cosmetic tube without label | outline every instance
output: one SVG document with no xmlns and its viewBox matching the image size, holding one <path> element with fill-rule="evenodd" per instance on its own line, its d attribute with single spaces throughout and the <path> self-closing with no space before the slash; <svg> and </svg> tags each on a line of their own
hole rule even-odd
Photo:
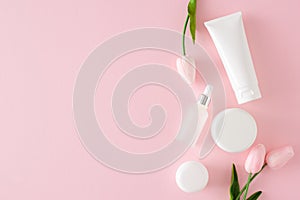
<svg viewBox="0 0 300 200">
<path fill-rule="evenodd" d="M 204 23 L 210 34 L 220 56 L 228 76 L 236 97 L 239 104 L 241 104 L 257 99 L 261 98 L 261 95 L 257 80 L 256 75 L 251 56 L 245 32 L 241 12 L 239 12 L 223 17 L 212 20 Z"/>
</svg>

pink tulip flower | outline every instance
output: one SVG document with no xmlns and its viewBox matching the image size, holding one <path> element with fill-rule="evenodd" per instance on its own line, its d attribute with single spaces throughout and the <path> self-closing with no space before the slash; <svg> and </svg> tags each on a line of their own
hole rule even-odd
<svg viewBox="0 0 300 200">
<path fill-rule="evenodd" d="M 259 172 L 264 164 L 266 152 L 265 146 L 263 144 L 259 144 L 252 148 L 252 149 L 249 153 L 247 158 L 245 162 L 245 168 L 248 173 L 252 173 L 253 174 Z"/>
<path fill-rule="evenodd" d="M 282 148 L 281 148 L 271 151 L 267 154 L 266 161 L 269 167 L 275 169 L 281 168 L 283 166 L 294 156 L 294 151 L 292 147 L 291 146 L 287 146 Z"/>
<path fill-rule="evenodd" d="M 178 58 L 176 62 L 178 74 L 179 73 L 185 81 L 189 84 L 193 84 L 195 80 L 195 75 L 196 71 L 195 66 L 195 60 L 188 56 L 183 56 L 182 58 Z"/>
</svg>

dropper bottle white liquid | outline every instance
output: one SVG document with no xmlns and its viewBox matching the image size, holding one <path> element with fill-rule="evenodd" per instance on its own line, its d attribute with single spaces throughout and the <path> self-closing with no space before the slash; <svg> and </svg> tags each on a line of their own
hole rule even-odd
<svg viewBox="0 0 300 200">
<path fill-rule="evenodd" d="M 203 129 L 208 118 L 208 112 L 207 110 L 210 102 L 213 89 L 213 86 L 211 85 L 207 85 L 205 88 L 203 93 L 201 94 L 197 103 L 198 105 L 198 112 L 199 114 L 197 130 L 194 141 L 192 145 L 192 147 L 195 147 L 196 144 Z"/>
</svg>

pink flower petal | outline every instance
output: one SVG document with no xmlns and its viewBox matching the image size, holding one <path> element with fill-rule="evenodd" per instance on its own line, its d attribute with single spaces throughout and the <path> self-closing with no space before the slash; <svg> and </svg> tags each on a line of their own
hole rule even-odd
<svg viewBox="0 0 300 200">
<path fill-rule="evenodd" d="M 185 79 L 188 84 L 193 84 L 195 80 L 195 75 L 196 71 L 195 66 L 195 60 L 188 56 L 183 56 L 182 58 L 178 58 L 176 62 L 177 68 L 178 73 Z"/>
<path fill-rule="evenodd" d="M 266 150 L 264 145 L 263 144 L 259 144 L 252 148 L 252 149 L 249 153 L 247 158 L 245 162 L 245 170 L 249 173 L 256 173 L 260 171 L 263 165 L 265 160 Z"/>
<path fill-rule="evenodd" d="M 294 151 L 292 147 L 291 146 L 287 146 L 282 148 L 281 148 L 271 151 L 267 154 L 266 161 L 269 167 L 275 169 L 277 169 L 283 167 L 294 155 Z"/>
</svg>

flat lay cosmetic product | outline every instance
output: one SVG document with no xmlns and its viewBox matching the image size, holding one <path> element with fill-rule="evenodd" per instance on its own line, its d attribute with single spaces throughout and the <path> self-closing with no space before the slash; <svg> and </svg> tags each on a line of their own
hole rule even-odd
<svg viewBox="0 0 300 200">
<path fill-rule="evenodd" d="M 183 191 L 188 193 L 197 192 L 203 190 L 206 186 L 208 182 L 209 176 L 208 172 L 205 166 L 199 162 L 193 161 L 189 161 L 182 164 L 181 165 L 177 170 L 176 175 L 176 182 L 179 188 Z"/>
<path fill-rule="evenodd" d="M 204 90 L 204 91 L 200 96 L 198 102 L 197 101 L 198 107 L 199 119 L 198 123 L 197 134 L 193 143 L 192 147 L 195 147 L 195 143 L 196 144 L 208 118 L 208 112 L 207 110 L 210 102 L 213 89 L 213 86 L 211 85 L 207 85 Z"/>
<path fill-rule="evenodd" d="M 257 132 L 257 126 L 255 120 L 249 113 L 244 110 L 237 108 L 231 108 L 223 111 L 217 114 L 213 120 L 211 126 L 211 131 L 212 137 L 217 145 L 223 150 L 227 152 L 241 152 L 249 148 L 254 142 L 256 138 Z"/>
<path fill-rule="evenodd" d="M 259 87 L 248 44 L 244 28 L 241 11 L 233 14 L 212 20 L 204 23 L 210 34 L 220 56 L 228 76 L 233 89 L 235 93 L 236 98 L 239 104 L 241 104 L 257 99 L 261 98 L 261 95 Z"/>
</svg>

